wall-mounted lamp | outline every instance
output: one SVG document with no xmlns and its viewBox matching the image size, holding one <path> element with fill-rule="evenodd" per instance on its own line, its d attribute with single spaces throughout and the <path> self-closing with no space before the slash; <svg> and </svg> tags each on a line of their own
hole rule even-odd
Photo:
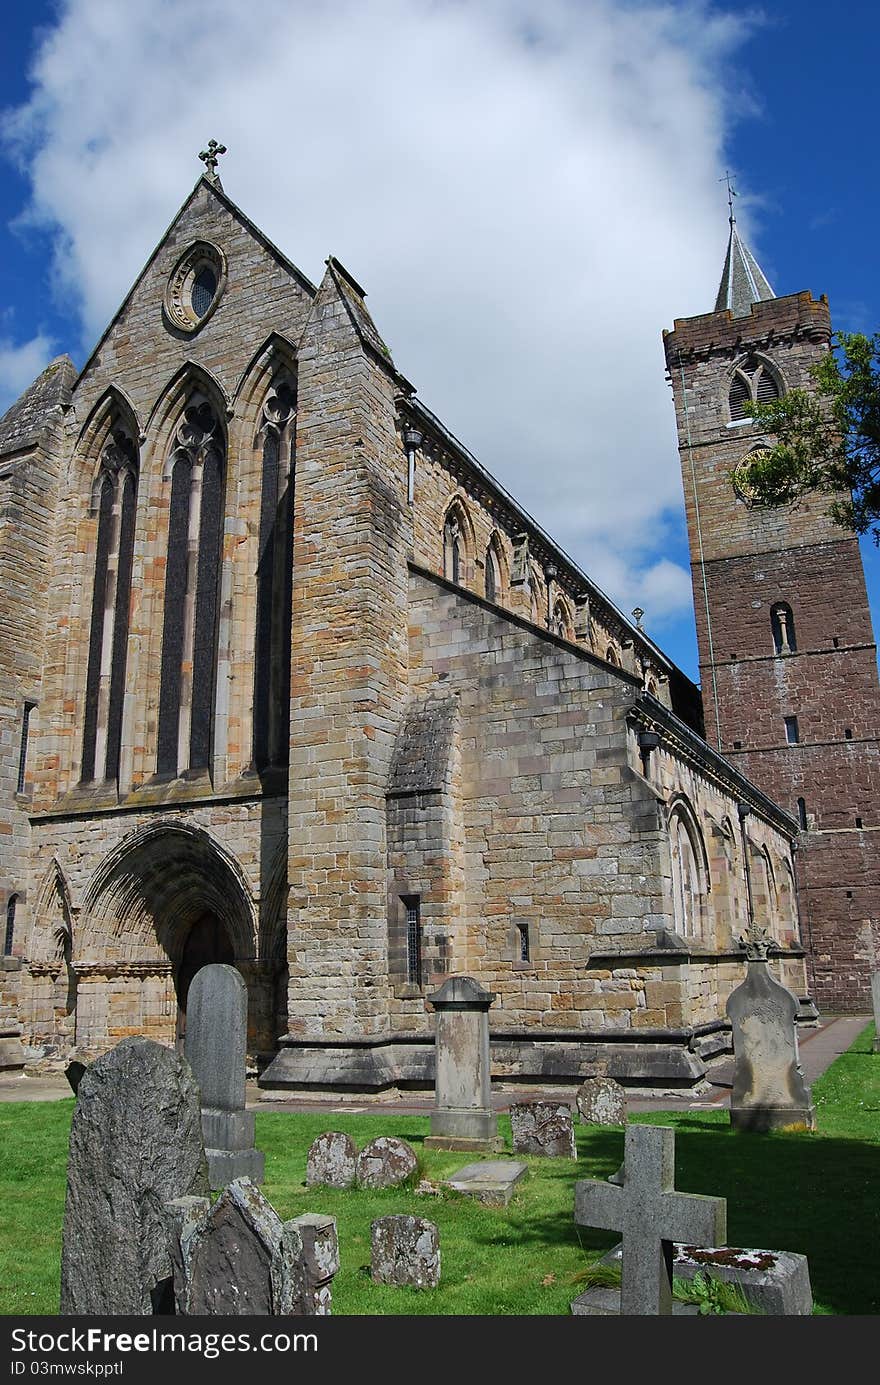
<svg viewBox="0 0 880 1385">
<path fill-rule="evenodd" d="M 404 439 L 408 462 L 407 499 L 408 504 L 412 504 L 414 496 L 415 462 L 416 452 L 423 444 L 423 434 L 421 430 L 413 426 L 408 426 L 404 432 Z"/>
</svg>

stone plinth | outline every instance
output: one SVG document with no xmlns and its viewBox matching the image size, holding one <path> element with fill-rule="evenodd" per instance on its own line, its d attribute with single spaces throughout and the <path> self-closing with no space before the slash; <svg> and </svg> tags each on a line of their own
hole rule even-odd
<svg viewBox="0 0 880 1385">
<path fill-rule="evenodd" d="M 799 1064 L 796 1022 L 799 1006 L 796 997 L 771 976 L 766 958 L 754 957 L 748 961 L 746 978 L 731 994 L 727 1003 L 727 1013 L 731 1020 L 735 1062 L 734 1080 L 730 1109 L 731 1125 L 738 1130 L 766 1131 L 798 1125 L 815 1128 L 815 1112 L 810 1093 Z"/>
<path fill-rule="evenodd" d="M 202 1122 L 211 1188 L 219 1190 L 235 1179 L 245 1177 L 257 1184 L 262 1183 L 264 1172 L 264 1154 L 254 1148 L 254 1114 L 245 1110 L 247 1015 L 247 988 L 244 979 L 234 967 L 224 964 L 209 964 L 195 975 L 188 994 L 185 1053 L 201 1092 Z"/>
<path fill-rule="evenodd" d="M 425 1142 L 428 1147 L 478 1152 L 494 1152 L 504 1147 L 497 1130 L 497 1117 L 491 1110 L 488 1010 L 496 997 L 469 977 L 452 977 L 428 999 L 435 1009 L 436 1056 L 435 1083 L 435 1107 L 431 1114 L 430 1133 Z"/>
</svg>

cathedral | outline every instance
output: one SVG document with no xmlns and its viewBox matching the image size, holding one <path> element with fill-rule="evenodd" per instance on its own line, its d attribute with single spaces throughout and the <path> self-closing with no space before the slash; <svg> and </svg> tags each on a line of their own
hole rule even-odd
<svg viewBox="0 0 880 1385">
<path fill-rule="evenodd" d="M 574 1081 L 600 1064 L 630 1088 L 695 1088 L 730 1043 L 725 998 L 742 977 L 742 935 L 753 921 L 772 937 L 771 963 L 810 1019 L 816 1007 L 863 1008 L 877 916 L 878 689 L 875 651 L 857 544 L 812 507 L 791 515 L 758 511 L 728 477 L 761 438 L 743 405 L 807 381 L 810 362 L 829 345 L 828 305 L 805 294 L 776 298 L 733 224 L 716 311 L 678 322 L 664 340 L 679 428 L 701 658 L 702 693 L 607 597 L 428 408 L 393 360 L 351 272 L 332 256 L 315 286 L 224 192 L 212 141 L 201 176 L 79 374 L 67 356 L 53 361 L 0 420 L 0 896 L 6 923 L 0 978 L 0 1066 L 99 1053 L 129 1033 L 180 1042 L 192 976 L 208 961 L 233 963 L 249 987 L 249 1050 L 267 1088 L 370 1091 L 432 1082 L 433 992 L 451 974 L 469 974 L 497 996 L 490 1012 L 493 1077 L 524 1082 Z"/>
</svg>

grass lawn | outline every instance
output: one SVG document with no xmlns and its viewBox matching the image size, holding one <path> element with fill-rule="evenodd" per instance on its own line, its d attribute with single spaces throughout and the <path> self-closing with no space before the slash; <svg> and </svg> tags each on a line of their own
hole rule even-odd
<svg viewBox="0 0 880 1385">
<path fill-rule="evenodd" d="M 572 1277 L 613 1242 L 614 1236 L 574 1227 L 572 1216 L 574 1179 L 607 1176 L 619 1166 L 623 1151 L 623 1130 L 577 1126 L 578 1161 L 529 1159 L 530 1175 L 508 1209 L 491 1209 L 451 1193 L 423 1198 L 408 1190 L 362 1191 L 307 1190 L 304 1185 L 306 1155 L 312 1139 L 327 1128 L 345 1130 L 361 1145 L 380 1133 L 403 1136 L 418 1150 L 428 1178 L 439 1180 L 469 1160 L 465 1156 L 422 1149 L 429 1120 L 387 1113 L 371 1115 L 308 1115 L 257 1113 L 257 1144 L 266 1152 L 266 1194 L 284 1218 L 312 1209 L 338 1218 L 342 1265 L 333 1287 L 334 1312 L 342 1314 L 565 1314 L 577 1290 Z M 839 1314 L 880 1313 L 880 1292 L 875 1269 L 880 1230 L 880 1056 L 871 1053 L 872 1025 L 814 1086 L 819 1128 L 818 1134 L 739 1135 L 730 1130 L 726 1111 L 651 1114 L 637 1119 L 675 1126 L 678 1189 L 727 1197 L 729 1244 L 806 1252 L 818 1311 Z M 0 1234 L 0 1314 L 52 1314 L 57 1312 L 67 1133 L 74 1101 L 0 1104 L 0 1196 L 4 1210 Z M 425 1292 L 373 1285 L 368 1274 L 371 1219 L 392 1212 L 413 1212 L 439 1224 L 442 1250 L 442 1286 Z M 501 1120 L 502 1133 L 510 1140 L 509 1122 Z"/>
</svg>

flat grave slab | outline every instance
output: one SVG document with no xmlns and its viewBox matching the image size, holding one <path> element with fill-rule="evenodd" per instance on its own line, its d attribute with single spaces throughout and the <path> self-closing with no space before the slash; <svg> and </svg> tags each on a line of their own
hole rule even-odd
<svg viewBox="0 0 880 1385">
<path fill-rule="evenodd" d="M 679 1244 L 673 1244 L 673 1275 L 681 1279 L 693 1279 L 697 1273 L 738 1285 L 759 1312 L 769 1315 L 811 1315 L 813 1304 L 807 1257 L 798 1253 L 726 1246 L 701 1248 Z M 572 1303 L 571 1312 L 577 1314 L 607 1312 L 602 1295 L 613 1294 L 619 1304 L 619 1290 L 602 1288 L 587 1291 Z M 601 1263 L 620 1263 L 622 1248 L 619 1244 L 602 1256 Z M 693 1306 L 673 1303 L 673 1313 Z"/>
<path fill-rule="evenodd" d="M 487 1160 L 466 1165 L 445 1181 L 446 1185 L 491 1206 L 506 1206 L 510 1203 L 516 1184 L 528 1173 L 528 1166 L 523 1162 L 511 1160 Z"/>
</svg>

